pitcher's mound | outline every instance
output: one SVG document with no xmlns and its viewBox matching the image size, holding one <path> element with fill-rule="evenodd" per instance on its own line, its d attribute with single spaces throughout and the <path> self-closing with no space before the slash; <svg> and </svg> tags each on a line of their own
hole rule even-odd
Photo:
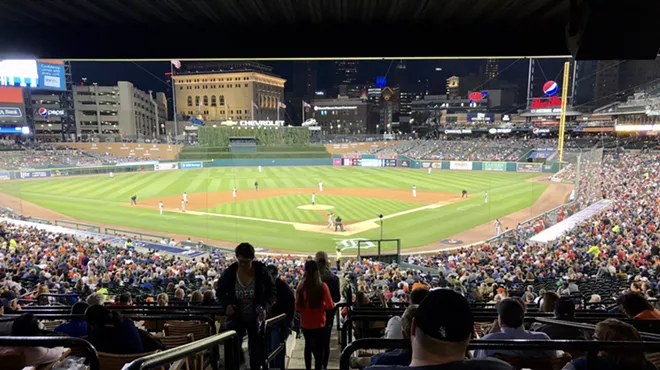
<svg viewBox="0 0 660 370">
<path fill-rule="evenodd" d="M 318 204 L 316 205 L 308 205 L 300 206 L 296 207 L 299 209 L 306 210 L 326 210 L 334 208 L 333 206 L 327 205 L 322 205 Z"/>
</svg>

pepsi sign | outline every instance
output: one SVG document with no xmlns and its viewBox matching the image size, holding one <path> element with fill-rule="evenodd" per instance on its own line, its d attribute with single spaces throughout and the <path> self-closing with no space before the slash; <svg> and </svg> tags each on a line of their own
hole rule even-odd
<svg viewBox="0 0 660 370">
<path fill-rule="evenodd" d="M 58 116 L 56 117 L 64 116 L 65 113 L 64 110 L 57 110 L 47 109 L 43 107 L 40 107 L 37 112 L 40 117 L 45 118 L 52 116 Z"/>
<path fill-rule="evenodd" d="M 548 96 L 552 96 L 557 94 L 558 90 L 558 84 L 554 81 L 551 80 L 546 82 L 543 86 L 543 93 Z"/>
</svg>

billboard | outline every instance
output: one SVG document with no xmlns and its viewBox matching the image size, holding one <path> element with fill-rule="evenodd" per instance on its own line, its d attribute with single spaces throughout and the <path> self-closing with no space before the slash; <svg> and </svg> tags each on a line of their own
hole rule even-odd
<svg viewBox="0 0 660 370">
<path fill-rule="evenodd" d="M 42 178 L 51 177 L 51 171 L 49 170 L 44 170 L 42 171 L 22 171 L 13 173 L 16 178 L 21 179 Z"/>
<path fill-rule="evenodd" d="M 506 171 L 506 162 L 483 162 L 483 170 L 488 171 Z"/>
<path fill-rule="evenodd" d="M 0 172 L 0 180 L 9 180 L 11 179 L 10 174 L 9 172 Z"/>
<path fill-rule="evenodd" d="M 180 169 L 196 169 L 204 167 L 202 162 L 181 162 L 179 166 Z"/>
<path fill-rule="evenodd" d="M 540 163 L 517 163 L 517 172 L 542 172 L 542 166 L 544 166 Z"/>
<path fill-rule="evenodd" d="M 0 63 L 0 86 L 28 87 L 37 89 L 66 90 L 64 63 L 62 60 L 2 60 Z"/>
<path fill-rule="evenodd" d="M 455 161 L 451 161 L 450 164 L 450 169 L 453 170 L 472 170 L 472 162 L 465 162 L 461 161 L 459 162 Z"/>
<path fill-rule="evenodd" d="M 153 168 L 157 171 L 164 170 L 175 170 L 179 168 L 178 165 L 178 163 L 160 163 L 154 165 L 155 167 Z"/>
<path fill-rule="evenodd" d="M 25 108 L 22 88 L 18 87 L 0 87 L 0 123 L 9 124 L 13 126 L 22 125 L 25 123 Z M 21 133 L 19 129 L 19 132 L 3 132 L 6 133 Z"/>
<path fill-rule="evenodd" d="M 494 122 L 495 120 L 495 114 L 491 113 L 467 113 L 467 121 L 470 122 Z"/>
</svg>

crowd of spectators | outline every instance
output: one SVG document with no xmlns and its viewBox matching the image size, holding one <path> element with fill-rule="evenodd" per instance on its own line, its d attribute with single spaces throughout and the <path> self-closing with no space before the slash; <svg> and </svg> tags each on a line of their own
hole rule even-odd
<svg viewBox="0 0 660 370">
<path fill-rule="evenodd" d="M 107 153 L 103 154 L 72 149 L 52 146 L 48 144 L 41 144 L 35 147 L 13 146 L 1 153 L 0 160 L 0 169 L 17 169 L 40 168 L 59 166 L 98 166 L 115 164 L 121 162 L 129 162 L 140 161 L 141 159 L 135 156 L 129 157 L 118 156 Z"/>
</svg>

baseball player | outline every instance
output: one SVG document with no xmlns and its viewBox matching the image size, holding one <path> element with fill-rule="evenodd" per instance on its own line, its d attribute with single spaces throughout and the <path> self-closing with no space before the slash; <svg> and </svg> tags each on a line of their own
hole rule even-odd
<svg viewBox="0 0 660 370">
<path fill-rule="evenodd" d="M 323 184 L 320 180 L 318 184 L 319 186 L 319 191 L 322 192 L 323 190 Z"/>
<path fill-rule="evenodd" d="M 186 200 L 184 199 L 182 199 L 181 204 L 181 208 L 182 212 L 186 212 L 185 211 Z"/>
<path fill-rule="evenodd" d="M 232 191 L 233 198 L 236 199 L 237 195 L 237 189 L 235 186 Z"/>
<path fill-rule="evenodd" d="M 416 187 L 414 184 L 412 187 L 412 193 L 413 197 L 416 197 Z"/>
<path fill-rule="evenodd" d="M 258 190 L 259 185 L 257 181 L 254 182 L 255 191 L 259 191 Z"/>
<path fill-rule="evenodd" d="M 495 222 L 496 235 L 499 236 L 501 232 L 501 222 L 497 218 Z"/>
<path fill-rule="evenodd" d="M 163 213 L 163 203 L 161 200 L 158 205 L 159 209 L 159 214 L 162 215 Z"/>
<path fill-rule="evenodd" d="M 484 201 L 487 205 L 488 201 L 488 192 L 485 192 L 484 197 Z"/>
<path fill-rule="evenodd" d="M 134 194 L 131 198 L 131 205 L 137 205 L 137 196 L 135 195 Z"/>
<path fill-rule="evenodd" d="M 312 198 L 311 196 L 312 204 L 313 205 L 315 205 L 315 193 L 312 193 Z"/>
<path fill-rule="evenodd" d="M 462 194 L 461 198 L 468 198 L 468 194 L 467 190 L 462 190 Z"/>
<path fill-rule="evenodd" d="M 432 169 L 430 166 L 428 169 L 428 174 L 431 175 Z"/>
<path fill-rule="evenodd" d="M 188 203 L 188 197 L 186 192 L 183 192 L 183 201 L 184 203 Z"/>
<path fill-rule="evenodd" d="M 328 217 L 328 228 L 332 229 L 334 226 L 334 213 L 330 213 Z"/>
<path fill-rule="evenodd" d="M 110 178 L 114 178 L 114 173 L 113 172 L 109 172 L 109 176 Z"/>
<path fill-rule="evenodd" d="M 260 164 L 258 167 L 259 172 L 261 173 L 262 171 L 262 167 Z"/>
</svg>

